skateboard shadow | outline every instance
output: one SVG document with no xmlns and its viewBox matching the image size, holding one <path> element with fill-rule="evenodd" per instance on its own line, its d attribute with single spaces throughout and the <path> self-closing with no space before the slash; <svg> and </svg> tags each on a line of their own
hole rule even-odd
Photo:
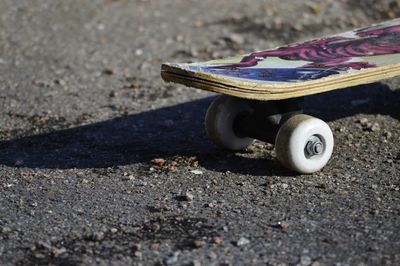
<svg viewBox="0 0 400 266">
<path fill-rule="evenodd" d="M 176 156 L 197 156 L 201 166 L 211 170 L 223 172 L 229 171 L 242 174 L 263 175 L 289 175 L 293 174 L 284 169 L 276 160 L 261 158 L 256 159 L 243 157 L 244 154 L 236 155 L 217 148 L 207 137 L 203 127 L 203 121 L 206 110 L 213 97 L 203 99 L 131 115 L 93 124 L 0 142 L 0 164 L 8 166 L 55 169 L 88 168 L 105 168 L 140 163 L 150 163 L 153 158 L 159 157 L 167 159 Z M 398 107 L 400 100 L 400 93 L 393 92 L 385 85 L 379 83 L 361 87 L 331 92 L 308 97 L 305 102 L 305 112 L 319 117 L 325 120 L 330 121 L 360 113 L 389 115 L 397 119 L 400 119 L 400 111 Z"/>
</svg>

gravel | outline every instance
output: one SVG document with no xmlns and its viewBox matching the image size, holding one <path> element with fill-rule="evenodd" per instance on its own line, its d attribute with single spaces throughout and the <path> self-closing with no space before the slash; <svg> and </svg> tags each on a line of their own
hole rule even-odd
<svg viewBox="0 0 400 266">
<path fill-rule="evenodd" d="M 398 265 L 400 261 L 400 170 L 399 79 L 308 97 L 304 105 L 305 112 L 326 120 L 334 131 L 336 147 L 330 164 L 320 172 L 310 175 L 297 175 L 284 169 L 277 161 L 272 144 L 257 142 L 243 153 L 230 153 L 220 150 L 209 141 L 203 128 L 204 114 L 214 94 L 162 82 L 159 71 L 162 62 L 186 62 L 223 57 L 335 33 L 400 16 L 399 2 L 390 0 L 294 1 L 263 0 L 211 1 L 100 0 L 28 1 L 1 0 L 0 8 L 0 265 L 337 265 Z"/>
</svg>

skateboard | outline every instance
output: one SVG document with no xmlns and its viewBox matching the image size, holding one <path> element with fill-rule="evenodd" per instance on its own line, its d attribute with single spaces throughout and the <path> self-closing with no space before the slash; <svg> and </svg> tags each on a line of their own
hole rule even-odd
<svg viewBox="0 0 400 266">
<path fill-rule="evenodd" d="M 305 96 L 375 82 L 400 75 L 400 18 L 385 22 L 339 34 L 300 43 L 295 43 L 269 50 L 260 51 L 219 60 L 195 63 L 164 63 L 161 68 L 162 78 L 167 81 L 222 94 L 211 103 L 205 118 L 205 125 L 207 133 L 214 142 L 224 148 L 235 151 L 245 149 L 256 139 L 274 144 L 277 158 L 286 167 L 299 173 L 313 173 L 322 169 L 328 162 L 333 152 L 334 140 L 330 127 L 322 120 L 303 114 L 301 107 L 301 103 Z"/>
</svg>

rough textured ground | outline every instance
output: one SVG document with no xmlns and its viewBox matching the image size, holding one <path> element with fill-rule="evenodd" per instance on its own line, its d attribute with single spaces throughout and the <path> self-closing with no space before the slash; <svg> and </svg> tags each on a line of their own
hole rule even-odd
<svg viewBox="0 0 400 266">
<path fill-rule="evenodd" d="M 202 123 L 204 114 L 213 94 L 164 83 L 159 78 L 160 64 L 165 61 L 189 61 L 221 57 L 333 33 L 399 16 L 399 1 L 322 1 L 170 0 L 166 1 L 82 0 L 45 1 L 1 0 L 0 8 L 0 265 L 238 265 L 398 265 L 400 261 L 400 137 L 398 80 L 309 97 L 304 111 L 327 120 L 335 133 L 336 148 L 331 163 L 321 172 L 311 175 L 296 175 L 282 168 L 277 161 L 271 145 L 257 142 L 244 153 L 231 154 L 218 149 L 206 138 Z"/>
</svg>

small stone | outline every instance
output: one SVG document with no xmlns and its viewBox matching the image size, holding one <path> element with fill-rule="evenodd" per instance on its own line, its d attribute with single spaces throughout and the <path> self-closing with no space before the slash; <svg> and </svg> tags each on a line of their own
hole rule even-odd
<svg viewBox="0 0 400 266">
<path fill-rule="evenodd" d="M 35 79 L 33 80 L 32 81 L 32 85 L 42 87 L 46 85 L 46 83 L 40 80 Z"/>
<path fill-rule="evenodd" d="M 135 183 L 136 186 L 142 187 L 147 186 L 147 182 L 142 180 L 137 180 Z"/>
<path fill-rule="evenodd" d="M 176 41 L 179 42 L 183 42 L 184 41 L 184 37 L 183 36 L 179 34 L 179 35 L 176 36 Z"/>
<path fill-rule="evenodd" d="M 201 261 L 196 260 L 194 260 L 190 262 L 190 265 L 193 266 L 200 266 L 203 265 L 199 262 Z"/>
<path fill-rule="evenodd" d="M 166 164 L 166 160 L 161 158 L 156 158 L 152 160 L 152 163 L 156 165 L 157 166 L 161 167 L 165 165 Z"/>
<path fill-rule="evenodd" d="M 325 189 L 327 188 L 327 186 L 326 182 L 322 181 L 320 182 L 316 185 L 316 188 Z"/>
<path fill-rule="evenodd" d="M 114 234 L 115 233 L 119 230 L 116 228 L 112 228 L 111 227 L 110 232 Z"/>
<path fill-rule="evenodd" d="M 380 129 L 380 125 L 377 123 L 373 123 L 371 127 L 370 128 L 371 131 L 374 132 L 381 130 Z"/>
<path fill-rule="evenodd" d="M 217 254 L 215 252 L 211 251 L 210 251 L 208 255 L 209 258 L 215 260 L 217 258 Z"/>
<path fill-rule="evenodd" d="M 134 254 L 135 257 L 139 259 L 141 259 L 143 256 L 142 252 L 138 251 L 135 251 Z"/>
<path fill-rule="evenodd" d="M 225 38 L 226 40 L 235 44 L 240 45 L 244 43 L 244 39 L 241 35 L 237 34 L 231 34 Z"/>
<path fill-rule="evenodd" d="M 187 192 L 181 197 L 186 201 L 193 201 L 194 197 L 193 194 L 189 193 L 191 192 Z"/>
<path fill-rule="evenodd" d="M 194 170 L 190 171 L 190 172 L 196 175 L 201 175 L 204 173 L 200 170 Z"/>
<path fill-rule="evenodd" d="M 143 50 L 141 49 L 136 49 L 135 54 L 138 56 L 143 55 Z"/>
<path fill-rule="evenodd" d="M 34 257 L 38 259 L 42 259 L 45 258 L 45 255 L 41 253 L 38 252 L 34 254 Z"/>
<path fill-rule="evenodd" d="M 236 242 L 236 244 L 239 248 L 241 246 L 248 245 L 250 242 L 250 240 L 246 239 L 248 238 L 242 237 Z"/>
<path fill-rule="evenodd" d="M 151 229 L 155 232 L 159 231 L 161 227 L 159 223 L 153 223 L 151 227 Z"/>
<path fill-rule="evenodd" d="M 362 125 L 366 125 L 368 123 L 368 119 L 366 118 L 362 118 L 359 120 L 357 121 Z"/>
<path fill-rule="evenodd" d="M 178 260 L 179 252 L 174 252 L 173 254 L 164 259 L 164 263 L 168 265 L 175 264 Z"/>
<path fill-rule="evenodd" d="M 60 247 L 62 248 L 53 248 L 52 252 L 55 258 L 56 257 L 57 257 L 67 252 L 67 249 L 64 247 Z"/>
<path fill-rule="evenodd" d="M 309 6 L 312 13 L 313 13 L 317 15 L 321 13 L 322 11 L 322 9 L 320 5 L 314 4 L 310 4 Z"/>
<path fill-rule="evenodd" d="M 124 175 L 122 178 L 122 180 L 129 181 L 131 181 L 135 179 L 136 178 L 132 175 Z"/>
<path fill-rule="evenodd" d="M 289 223 L 285 221 L 280 221 L 282 222 L 278 222 L 277 227 L 281 228 L 279 229 L 284 229 L 284 230 L 288 228 L 289 227 Z"/>
<path fill-rule="evenodd" d="M 200 20 L 196 20 L 198 21 L 195 21 L 194 26 L 197 28 L 203 27 L 204 26 L 204 22 Z"/>
<path fill-rule="evenodd" d="M 59 80 L 55 80 L 55 83 L 61 86 L 65 86 L 66 84 L 66 82 L 64 80 L 60 79 Z"/>
<path fill-rule="evenodd" d="M 305 255 L 303 255 L 302 257 L 301 255 L 300 261 L 300 265 L 303 266 L 307 266 L 311 264 L 312 262 L 311 258 L 309 256 Z"/>
<path fill-rule="evenodd" d="M 110 96 L 112 98 L 117 96 L 117 93 L 115 91 L 111 91 L 109 94 L 109 98 Z"/>
<path fill-rule="evenodd" d="M 2 226 L 1 232 L 4 234 L 10 233 L 11 232 L 11 228 L 4 226 L 3 228 Z"/>
<path fill-rule="evenodd" d="M 137 251 L 141 249 L 141 245 L 139 244 L 134 244 L 132 248 L 133 251 Z"/>
<path fill-rule="evenodd" d="M 390 139 L 392 137 L 392 133 L 388 131 L 385 131 L 383 134 L 386 139 Z"/>
<path fill-rule="evenodd" d="M 194 240 L 192 244 L 194 248 L 200 248 L 204 246 L 205 244 L 206 243 L 202 240 Z"/>
<path fill-rule="evenodd" d="M 222 244 L 222 240 L 221 237 L 218 236 L 214 236 L 213 238 L 213 242 L 217 245 L 221 245 Z"/>
<path fill-rule="evenodd" d="M 37 246 L 40 248 L 51 250 L 52 248 L 50 244 L 44 241 L 39 240 L 36 245 Z"/>
<path fill-rule="evenodd" d="M 103 74 L 109 75 L 113 75 L 115 73 L 114 69 L 105 69 L 104 71 L 103 69 Z"/>
<path fill-rule="evenodd" d="M 95 232 L 93 235 L 93 240 L 96 241 L 100 241 L 104 239 L 104 233 L 102 232 Z"/>
<path fill-rule="evenodd" d="M 154 251 L 154 250 L 158 250 L 159 246 L 159 243 L 151 243 L 150 248 L 150 249 Z"/>
</svg>

